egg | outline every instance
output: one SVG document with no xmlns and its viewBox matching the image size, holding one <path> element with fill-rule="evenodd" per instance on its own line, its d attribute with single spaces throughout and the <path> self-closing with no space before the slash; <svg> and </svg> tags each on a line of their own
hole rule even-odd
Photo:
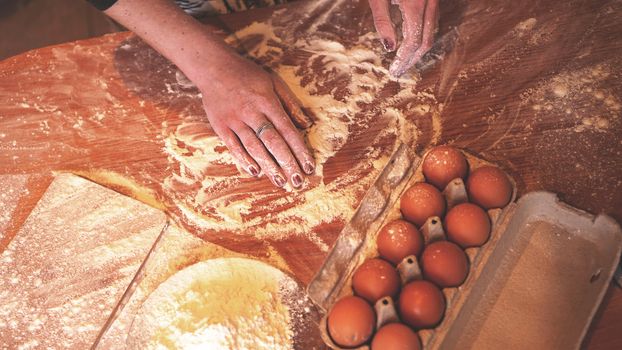
<svg viewBox="0 0 622 350">
<path fill-rule="evenodd" d="M 445 228 L 448 239 L 464 248 L 480 246 L 484 244 L 489 238 L 491 229 L 491 225 L 489 217 L 485 211 L 480 207 L 471 203 L 462 203 L 449 210 L 445 218 Z"/>
<path fill-rule="evenodd" d="M 398 307 L 401 318 L 405 323 L 417 329 L 433 327 L 439 323 L 444 315 L 445 307 L 445 299 L 440 289 L 431 282 L 424 280 L 416 280 L 405 285 L 399 297 L 398 303 Z"/>
<path fill-rule="evenodd" d="M 371 306 L 363 299 L 355 296 L 346 296 L 335 303 L 329 313 L 327 321 L 328 331 L 331 338 L 337 345 L 344 347 L 356 347 L 362 345 L 370 339 L 374 330 L 375 320 L 375 313 Z"/>
<path fill-rule="evenodd" d="M 417 228 L 409 222 L 398 219 L 385 224 L 380 231 L 377 237 L 377 247 L 379 255 L 383 258 L 396 265 L 400 263 L 405 257 L 412 255 L 419 256 L 423 248 L 424 244 L 423 237 Z"/>
<path fill-rule="evenodd" d="M 446 241 L 439 241 L 430 244 L 423 250 L 421 262 L 424 278 L 433 282 L 440 287 L 444 288 L 449 287 L 457 287 L 463 283 L 468 273 L 468 262 L 467 257 L 463 250 L 456 244 Z"/>
<path fill-rule="evenodd" d="M 426 181 L 432 184 L 441 190 L 444 190 L 448 183 L 457 178 L 465 178 L 467 174 L 468 164 L 466 159 L 462 152 L 455 148 L 450 146 L 438 146 L 428 152 L 422 164 L 422 170 L 425 177 Z"/>
<path fill-rule="evenodd" d="M 437 216 L 441 217 L 445 211 L 445 199 L 439 190 L 430 184 L 420 182 L 415 184 L 405 191 L 400 200 L 400 207 L 402 215 L 409 221 L 421 227 L 430 216 Z"/>
<path fill-rule="evenodd" d="M 508 204 L 512 195 L 512 185 L 506 174 L 498 168 L 493 166 L 483 166 L 473 171 L 468 178 L 466 184 L 468 195 L 470 200 L 486 209 L 497 208 L 502 208 Z"/>
<path fill-rule="evenodd" d="M 366 260 L 355 270 L 352 280 L 352 284 L 355 294 L 365 299 L 373 304 L 382 297 L 389 296 L 394 297 L 398 294 L 400 286 L 400 278 L 398 272 L 390 263 L 378 258 L 375 258 Z"/>
<path fill-rule="evenodd" d="M 412 329 L 405 325 L 400 323 L 389 323 L 378 330 L 373 339 L 371 345 L 371 350 L 421 350 L 421 344 L 418 336 Z"/>
</svg>

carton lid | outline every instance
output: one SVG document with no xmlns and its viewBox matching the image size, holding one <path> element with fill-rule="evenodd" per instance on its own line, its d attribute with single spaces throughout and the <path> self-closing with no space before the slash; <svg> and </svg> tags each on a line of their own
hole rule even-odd
<svg viewBox="0 0 622 350">
<path fill-rule="evenodd" d="M 472 286 L 465 301 L 447 331 L 432 337 L 427 348 L 442 349 L 470 348 L 479 349 L 505 348 L 542 349 L 565 349 L 578 348 L 604 295 L 618 263 L 622 246 L 622 232 L 614 220 L 604 215 L 595 216 L 571 207 L 559 201 L 554 193 L 543 192 L 533 192 L 525 195 L 512 205 L 499 227 L 502 231 L 498 242 L 481 268 L 481 274 Z"/>
</svg>

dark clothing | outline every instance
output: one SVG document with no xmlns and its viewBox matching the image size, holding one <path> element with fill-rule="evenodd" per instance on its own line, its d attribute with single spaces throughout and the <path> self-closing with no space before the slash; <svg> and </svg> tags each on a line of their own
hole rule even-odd
<svg viewBox="0 0 622 350">
<path fill-rule="evenodd" d="M 87 0 L 98 9 L 102 11 L 104 11 L 111 7 L 117 0 Z"/>
<path fill-rule="evenodd" d="M 270 6 L 286 2 L 286 0 L 175 0 L 175 3 L 187 13 L 193 16 L 199 17 L 205 15 L 221 14 L 241 11 L 252 8 Z M 99 10 L 104 11 L 111 7 L 117 0 L 87 0 Z"/>
</svg>

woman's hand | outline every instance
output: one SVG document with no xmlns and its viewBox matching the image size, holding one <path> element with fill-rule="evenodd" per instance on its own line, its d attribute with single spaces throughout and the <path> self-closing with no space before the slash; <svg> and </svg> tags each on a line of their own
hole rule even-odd
<svg viewBox="0 0 622 350">
<path fill-rule="evenodd" d="M 174 63 L 202 92 L 205 111 L 213 129 L 224 142 L 242 167 L 255 177 L 265 173 L 275 185 L 282 187 L 289 181 L 294 188 L 303 185 L 304 174 L 312 174 L 315 166 L 314 159 L 291 121 L 290 116 L 301 122 L 306 118 L 285 84 L 253 63 L 240 56 L 224 43 L 222 39 L 214 34 L 214 29 L 197 21 L 184 13 L 169 0 L 119 0 L 104 12 L 134 32 L 155 49 Z"/>
<path fill-rule="evenodd" d="M 417 62 L 432 46 L 437 27 L 438 19 L 438 0 L 392 0 L 392 3 L 398 5 L 402 15 L 403 21 L 402 26 L 403 40 L 397 51 L 395 59 L 390 66 L 389 71 L 393 76 L 399 77 Z M 369 0 L 376 29 L 387 51 L 394 51 L 397 47 L 397 37 L 394 26 L 390 16 L 389 7 L 389 0 Z"/>
<path fill-rule="evenodd" d="M 304 174 L 311 174 L 314 170 L 314 160 L 303 140 L 289 116 L 302 123 L 306 118 L 286 85 L 279 79 L 271 75 L 253 63 L 231 51 L 217 53 L 222 64 L 213 64 L 205 70 L 205 75 L 192 79 L 202 92 L 204 108 L 211 126 L 226 145 L 242 167 L 255 177 L 262 172 L 278 187 L 283 187 L 288 181 L 295 187 L 300 187 L 303 182 Z"/>
</svg>

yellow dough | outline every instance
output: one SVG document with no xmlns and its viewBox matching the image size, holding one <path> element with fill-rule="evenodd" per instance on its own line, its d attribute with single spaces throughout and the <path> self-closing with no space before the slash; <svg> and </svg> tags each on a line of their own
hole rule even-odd
<svg viewBox="0 0 622 350">
<path fill-rule="evenodd" d="M 172 276 L 158 287 L 147 299 L 137 314 L 132 325 L 128 339 L 128 348 L 136 349 L 292 349 L 294 330 L 292 325 L 289 305 L 295 305 L 290 296 L 300 294 L 298 283 L 279 270 L 262 262 L 241 258 L 222 258 L 200 262 L 188 267 Z"/>
</svg>

